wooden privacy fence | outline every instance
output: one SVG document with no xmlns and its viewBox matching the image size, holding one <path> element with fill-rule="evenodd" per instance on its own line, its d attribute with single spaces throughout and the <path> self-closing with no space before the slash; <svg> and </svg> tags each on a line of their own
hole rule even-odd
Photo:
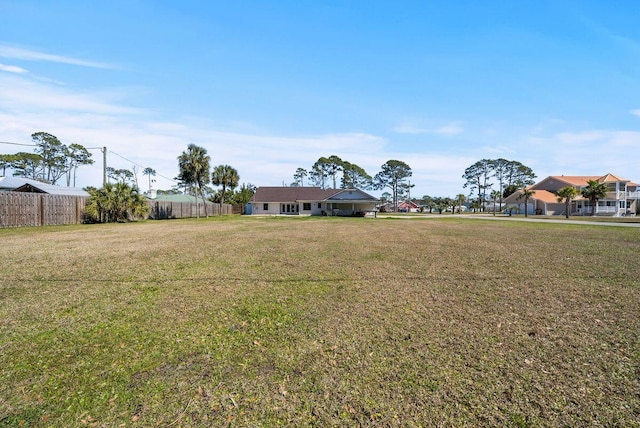
<svg viewBox="0 0 640 428">
<path fill-rule="evenodd" d="M 83 212 L 87 197 L 54 195 L 35 193 L 13 192 L 0 192 L 0 227 L 38 226 L 51 225 L 77 224 L 82 222 Z"/>
<path fill-rule="evenodd" d="M 0 228 L 5 227 L 37 226 L 52 225 L 78 224 L 83 222 L 83 209 L 89 198 L 78 196 L 67 196 L 20 192 L 0 192 Z M 149 217 L 153 219 L 167 219 L 196 217 L 197 208 L 195 203 L 186 203 L 149 200 L 150 212 Z M 229 204 L 222 204 L 206 203 L 209 216 L 233 214 L 233 206 Z M 199 203 L 199 216 L 205 216 L 204 203 Z"/>
<path fill-rule="evenodd" d="M 189 202 L 178 202 L 162 201 L 148 200 L 151 209 L 149 216 L 153 219 L 171 219 L 178 218 L 201 217 L 205 217 L 205 208 L 202 202 L 198 204 Z M 207 212 L 209 216 L 215 216 L 220 215 L 233 214 L 233 206 L 230 204 L 208 203 L 207 204 Z"/>
</svg>

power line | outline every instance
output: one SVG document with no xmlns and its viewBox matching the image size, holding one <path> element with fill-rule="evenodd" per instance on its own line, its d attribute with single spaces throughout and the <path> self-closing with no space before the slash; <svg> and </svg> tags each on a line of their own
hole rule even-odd
<svg viewBox="0 0 640 428">
<path fill-rule="evenodd" d="M 22 146 L 37 147 L 37 145 L 33 144 L 16 143 L 10 142 L 0 141 L 0 144 L 4 144 L 13 145 Z"/>
<path fill-rule="evenodd" d="M 146 167 L 135 162 L 113 151 L 109 150 L 109 153 L 115 155 L 128 162 L 141 168 L 146 168 Z M 34 147 L 38 147 L 38 145 L 34 144 L 15 143 L 15 142 L 0 141 L 0 144 L 3 144 L 19 146 Z M 170 178 L 156 172 L 156 176 L 163 178 L 174 183 L 178 183 L 174 178 Z M 86 147 L 86 149 L 91 150 L 95 149 L 98 150 L 103 150 L 103 147 Z"/>
<path fill-rule="evenodd" d="M 109 149 L 109 153 L 111 153 L 119 157 L 124 160 L 133 164 L 141 168 L 146 168 L 146 167 L 135 162 L 117 153 L 110 150 Z M 156 174 L 155 175 L 163 178 L 167 180 L 171 181 L 175 183 L 178 183 L 175 179 L 167 177 L 163 175 L 156 172 Z"/>
</svg>

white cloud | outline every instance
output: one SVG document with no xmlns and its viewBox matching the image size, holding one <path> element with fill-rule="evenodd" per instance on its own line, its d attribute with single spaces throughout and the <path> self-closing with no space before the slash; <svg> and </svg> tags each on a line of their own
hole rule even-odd
<svg viewBox="0 0 640 428">
<path fill-rule="evenodd" d="M 394 132 L 402 134 L 408 134 L 412 135 L 425 134 L 429 132 L 430 131 L 424 128 L 420 128 L 413 125 L 406 124 L 402 124 L 402 125 L 397 126 L 394 128 Z"/>
<path fill-rule="evenodd" d="M 465 129 L 456 122 L 452 122 L 441 126 L 428 127 L 417 126 L 411 123 L 404 123 L 394 128 L 394 132 L 401 134 L 417 135 L 424 134 L 432 134 L 444 136 L 451 136 L 461 134 Z"/>
<path fill-rule="evenodd" d="M 559 143 L 567 145 L 582 145 L 601 141 L 605 138 L 606 134 L 605 132 L 597 130 L 589 130 L 591 131 L 577 132 L 564 132 L 556 134 L 555 138 Z"/>
<path fill-rule="evenodd" d="M 443 126 L 438 128 L 433 131 L 433 133 L 440 135 L 448 136 L 455 135 L 462 133 L 464 130 L 462 127 L 457 124 L 453 123 Z"/>
<path fill-rule="evenodd" d="M 640 155 L 640 132 L 617 130 L 589 130 L 578 132 L 564 132 L 544 137 L 526 137 L 517 144 L 521 149 L 517 152 L 521 156 L 530 159 L 530 163 L 517 159 L 534 169 L 539 178 L 557 174 L 572 175 L 595 175 L 604 174 L 609 172 L 636 181 L 640 180 L 637 167 L 637 160 Z"/>
<path fill-rule="evenodd" d="M 86 67 L 108 69 L 115 68 L 114 66 L 104 63 L 51 54 L 17 47 L 4 44 L 0 44 L 0 57 L 33 61 L 41 61 L 61 63 Z"/>
<path fill-rule="evenodd" d="M 177 156 L 191 143 L 206 147 L 214 165 L 229 164 L 238 169 L 242 182 L 250 182 L 256 185 L 278 185 L 291 183 L 297 167 L 309 168 L 321 156 L 337 155 L 362 167 L 373 176 L 388 159 L 404 160 L 412 169 L 413 195 L 454 196 L 459 193 L 468 193 L 461 175 L 467 167 L 482 158 L 505 157 L 519 161 L 532 168 L 540 178 L 554 174 L 574 174 L 595 175 L 610 172 L 636 181 L 640 180 L 636 166 L 640 144 L 640 132 L 592 129 L 580 132 L 558 132 L 545 135 L 538 130 L 527 135 L 501 126 L 493 126 L 490 132 L 475 132 L 472 144 L 460 142 L 455 148 L 440 144 L 406 145 L 389 141 L 385 137 L 365 132 L 350 132 L 309 135 L 272 134 L 267 130 L 259 130 L 249 122 L 241 120 L 221 126 L 204 117 L 179 117 L 166 120 L 155 111 L 129 105 L 129 95 L 133 92 L 127 88 L 114 91 L 81 91 L 43 81 L 35 81 L 28 73 L 0 73 L 0 135 L 3 141 L 30 144 L 30 134 L 40 131 L 50 132 L 66 143 L 78 143 L 91 148 L 97 164 L 79 169 L 78 184 L 100 186 L 102 178 L 102 157 L 99 148 L 108 147 L 107 163 L 116 168 L 132 168 L 132 162 L 157 169 L 158 188 L 169 188 L 174 184 L 170 179 L 177 175 Z M 395 130 L 407 134 L 429 133 L 448 136 L 465 132 L 461 124 L 452 122 L 420 126 L 407 122 Z M 10 153 L 29 148 L 0 145 L 0 153 Z"/>
<path fill-rule="evenodd" d="M 634 109 L 636 110 L 632 110 L 629 112 L 633 115 L 640 117 L 640 109 Z"/>
<path fill-rule="evenodd" d="M 12 73 L 16 73 L 20 74 L 29 72 L 27 70 L 17 66 L 6 65 L 0 63 L 0 71 L 3 71 Z"/>
<path fill-rule="evenodd" d="M 0 85 L 3 89 L 0 93 L 0 111 L 22 112 L 27 111 L 47 111 L 80 112 L 130 114 L 134 114 L 140 110 L 134 108 L 122 106 L 116 103 L 123 101 L 126 95 L 117 91 L 103 92 L 75 92 L 59 86 L 37 81 L 25 79 L 16 74 L 0 75 Z"/>
</svg>

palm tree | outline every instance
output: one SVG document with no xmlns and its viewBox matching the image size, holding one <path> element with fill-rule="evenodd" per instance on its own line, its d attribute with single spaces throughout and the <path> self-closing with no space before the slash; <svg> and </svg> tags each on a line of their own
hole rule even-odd
<svg viewBox="0 0 640 428">
<path fill-rule="evenodd" d="M 219 165 L 214 168 L 212 175 L 211 183 L 218 186 L 222 186 L 220 201 L 221 204 L 224 204 L 224 200 L 227 187 L 231 190 L 238 186 L 239 182 L 239 176 L 238 171 L 234 168 L 228 165 Z"/>
<path fill-rule="evenodd" d="M 559 203 L 564 201 L 565 205 L 565 215 L 568 220 L 570 213 L 570 206 L 571 200 L 575 198 L 578 194 L 578 190 L 572 186 L 567 186 L 558 190 L 556 194 Z"/>
<path fill-rule="evenodd" d="M 138 192 L 137 188 L 130 186 L 126 183 L 119 182 L 114 184 L 110 183 L 106 183 L 102 189 L 95 189 L 90 191 L 91 196 L 84 212 L 89 218 L 98 223 L 109 222 L 121 222 L 125 221 L 145 218 L 148 213 L 150 208 L 144 197 Z"/>
<path fill-rule="evenodd" d="M 523 188 L 520 193 L 520 195 L 516 198 L 517 200 L 524 199 L 524 207 L 525 217 L 528 217 L 528 201 L 534 194 L 536 192 L 527 188 Z"/>
<path fill-rule="evenodd" d="M 596 216 L 596 208 L 598 200 L 605 197 L 608 189 L 606 183 L 600 183 L 595 180 L 588 180 L 587 183 L 588 185 L 583 189 L 581 193 L 583 197 L 587 198 L 591 202 L 592 216 Z"/>
<path fill-rule="evenodd" d="M 497 215 L 496 214 L 496 200 L 500 199 L 502 194 L 499 190 L 493 190 L 491 193 L 492 202 L 493 204 L 493 216 Z"/>
<path fill-rule="evenodd" d="M 179 166 L 179 172 L 178 179 L 188 188 L 195 189 L 196 205 L 196 217 L 199 218 L 198 192 L 200 194 L 204 203 L 206 217 L 208 217 L 207 205 L 205 201 L 203 187 L 211 181 L 209 177 L 210 165 L 210 158 L 207 154 L 207 150 L 194 144 L 189 144 L 187 150 L 183 152 L 178 158 Z"/>
<path fill-rule="evenodd" d="M 461 207 L 466 201 L 466 196 L 463 194 L 459 194 L 456 196 L 456 200 L 458 205 L 458 213 L 462 213 Z"/>
</svg>

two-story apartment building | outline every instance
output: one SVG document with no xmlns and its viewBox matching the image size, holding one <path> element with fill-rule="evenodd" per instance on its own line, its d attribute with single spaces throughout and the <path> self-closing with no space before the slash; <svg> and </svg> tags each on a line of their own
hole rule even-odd
<svg viewBox="0 0 640 428">
<path fill-rule="evenodd" d="M 527 188 L 535 193 L 528 199 L 528 206 L 524 207 L 524 200 L 521 196 L 522 191 L 518 191 L 506 198 L 503 203 L 507 206 L 517 205 L 521 213 L 526 209 L 529 214 L 560 215 L 565 215 L 565 204 L 557 200 L 557 191 L 566 186 L 572 186 L 578 190 L 578 196 L 570 203 L 571 215 L 597 215 L 618 216 L 635 215 L 640 197 L 640 185 L 609 173 L 603 176 L 550 176 Z M 608 191 L 606 197 L 599 199 L 596 206 L 592 207 L 590 201 L 582 196 L 581 192 L 591 180 L 606 184 Z"/>
</svg>

